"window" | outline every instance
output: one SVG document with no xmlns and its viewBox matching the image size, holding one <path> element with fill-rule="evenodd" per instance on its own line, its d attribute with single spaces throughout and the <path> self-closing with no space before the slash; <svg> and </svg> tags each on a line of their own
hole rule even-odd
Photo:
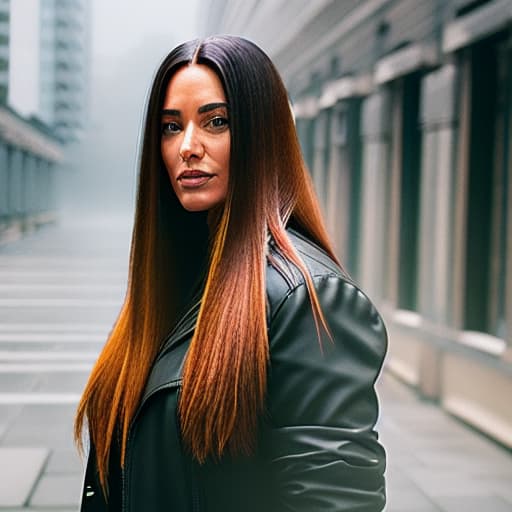
<svg viewBox="0 0 512 512">
<path fill-rule="evenodd" d="M 59 70 L 67 70 L 70 68 L 69 64 L 65 61 L 57 61 L 56 64 L 56 68 Z"/>
<path fill-rule="evenodd" d="M 350 207 L 348 233 L 347 250 L 347 267 L 352 275 L 358 276 L 360 256 L 359 253 L 361 230 L 360 231 L 361 219 L 361 184 L 362 176 L 361 171 L 362 159 L 361 128 L 360 130 L 361 112 L 361 99 L 355 98 L 349 101 L 345 117 L 347 141 L 347 156 L 350 174 L 350 194 L 349 203 Z"/>
<path fill-rule="evenodd" d="M 384 239 L 384 266 L 387 270 L 383 277 L 383 284 L 386 295 L 400 309 L 417 311 L 418 273 L 419 218 L 420 178 L 421 132 L 419 124 L 420 83 L 421 79 L 420 72 L 416 72 L 399 79 L 389 85 L 391 135 L 389 148 L 390 168 L 389 176 L 384 177 L 386 203 L 385 208 L 385 218 L 389 226 L 389 234 Z"/>
<path fill-rule="evenodd" d="M 499 34 L 470 47 L 469 57 L 471 65 L 471 114 L 470 123 L 465 257 L 464 328 L 488 333 L 501 337 L 506 337 L 506 318 L 507 246 L 507 218 L 511 203 L 509 183 L 512 171 L 509 167 L 511 120 L 512 54 L 505 34 Z"/>
<path fill-rule="evenodd" d="M 402 129 L 400 203 L 398 289 L 398 306 L 403 309 L 417 310 L 418 253 L 420 182 L 421 134 L 419 123 L 420 73 L 415 73 L 404 78 L 403 86 Z"/>
</svg>

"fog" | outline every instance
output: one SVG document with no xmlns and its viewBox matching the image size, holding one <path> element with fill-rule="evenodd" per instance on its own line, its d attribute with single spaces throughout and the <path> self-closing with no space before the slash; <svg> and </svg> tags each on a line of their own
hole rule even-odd
<svg viewBox="0 0 512 512">
<path fill-rule="evenodd" d="M 132 215 L 137 172 L 136 159 L 139 134 L 146 94 L 155 69 L 167 52 L 180 42 L 197 36 L 197 1 L 173 2 L 166 0 L 148 0 L 141 2 L 134 0 L 93 0 L 92 5 L 89 106 L 82 140 L 66 147 L 66 158 L 58 173 L 58 201 L 63 221 L 71 218 L 85 220 L 99 217 L 105 221 L 128 218 Z"/>
</svg>

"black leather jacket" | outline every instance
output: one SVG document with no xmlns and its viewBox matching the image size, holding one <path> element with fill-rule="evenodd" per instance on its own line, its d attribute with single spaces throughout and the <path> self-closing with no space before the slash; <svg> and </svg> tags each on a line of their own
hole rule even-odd
<svg viewBox="0 0 512 512">
<path fill-rule="evenodd" d="M 269 263 L 267 269 L 268 320 L 270 356 L 267 402 L 268 416 L 262 419 L 258 449 L 255 456 L 235 459 L 227 457 L 199 466 L 182 447 L 177 412 L 183 362 L 197 317 L 198 307 L 191 308 L 166 343 L 151 372 L 139 410 L 131 426 L 122 481 L 123 512 L 158 512 L 166 510 L 177 512 L 340 512 L 344 511 L 373 512 L 381 511 L 385 503 L 385 452 L 374 429 L 378 414 L 378 405 L 374 385 L 381 368 L 387 345 L 386 331 L 381 318 L 369 300 L 332 261 L 323 251 L 293 230 L 288 234 L 311 272 L 319 299 L 333 336 L 333 342 L 325 338 L 320 348 L 303 276 L 289 265 L 287 271 Z M 88 460 L 81 508 L 82 512 L 96 512 L 108 510 L 96 478 L 94 451 L 92 447 Z M 284 263 L 271 243 L 270 255 Z"/>
</svg>

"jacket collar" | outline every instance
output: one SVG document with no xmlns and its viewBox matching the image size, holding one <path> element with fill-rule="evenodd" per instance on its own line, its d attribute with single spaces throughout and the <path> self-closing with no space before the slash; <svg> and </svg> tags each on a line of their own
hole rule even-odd
<svg viewBox="0 0 512 512">
<path fill-rule="evenodd" d="M 161 350 L 153 366 L 144 391 L 141 403 L 142 404 L 155 392 L 159 389 L 167 387 L 178 386 L 181 382 L 184 359 L 194 331 L 199 311 L 200 301 L 198 300 L 188 309 L 182 318 L 168 336 L 164 342 Z"/>
</svg>

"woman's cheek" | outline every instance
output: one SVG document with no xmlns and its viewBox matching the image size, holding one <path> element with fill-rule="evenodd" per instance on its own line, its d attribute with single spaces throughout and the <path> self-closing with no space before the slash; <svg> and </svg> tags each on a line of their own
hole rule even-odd
<svg viewBox="0 0 512 512">
<path fill-rule="evenodd" d="M 169 173 L 169 175 L 172 171 L 173 165 L 171 156 L 172 154 L 168 143 L 163 142 L 161 146 L 161 152 L 163 161 L 166 168 Z"/>
</svg>

